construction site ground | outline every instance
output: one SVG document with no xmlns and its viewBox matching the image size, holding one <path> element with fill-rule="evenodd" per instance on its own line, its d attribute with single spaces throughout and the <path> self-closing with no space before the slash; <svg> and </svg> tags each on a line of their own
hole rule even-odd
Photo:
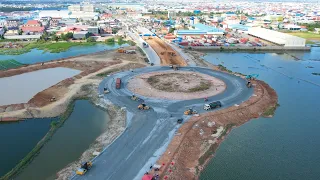
<svg viewBox="0 0 320 180">
<path fill-rule="evenodd" d="M 222 92 L 227 88 L 224 82 L 214 77 L 196 72 L 175 71 L 171 70 L 172 71 L 160 72 L 153 72 L 140 75 L 135 77 L 128 82 L 128 89 L 136 94 L 138 94 L 149 97 L 161 98 L 174 100 L 183 100 L 210 97 L 218 94 Z"/>
<path fill-rule="evenodd" d="M 40 63 L 23 67 L 16 69 L 12 69 L 5 71 L 0 71 L 0 77 L 8 77 L 34 71 L 58 67 L 65 67 L 75 69 L 82 71 L 81 73 L 71 78 L 66 79 L 38 93 L 26 103 L 5 105 L 0 106 L 0 113 L 1 121 L 13 121 L 25 118 L 44 117 L 53 117 L 57 116 L 63 112 L 72 98 L 81 96 L 81 86 L 89 84 L 99 84 L 102 77 L 98 77 L 97 74 L 107 71 L 115 73 L 114 68 L 118 71 L 127 70 L 134 68 L 143 67 L 146 65 L 142 55 L 137 50 L 137 54 L 131 54 L 119 53 L 116 51 L 106 51 L 72 58 L 66 58 L 66 59 L 47 62 L 43 64 Z M 49 100 L 53 97 L 57 98 L 53 103 Z M 136 47 L 127 47 L 127 49 L 133 49 Z"/>
<path fill-rule="evenodd" d="M 175 65 L 186 66 L 187 64 L 181 55 L 176 52 L 173 48 L 168 45 L 162 40 L 157 37 L 154 37 L 150 39 L 146 39 L 146 42 L 153 48 L 160 58 L 162 66 L 163 65 Z"/>
</svg>

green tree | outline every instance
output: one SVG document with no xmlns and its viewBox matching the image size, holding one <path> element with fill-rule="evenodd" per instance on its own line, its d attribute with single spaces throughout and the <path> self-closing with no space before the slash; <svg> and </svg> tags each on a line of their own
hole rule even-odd
<svg viewBox="0 0 320 180">
<path fill-rule="evenodd" d="M 96 41 L 93 37 L 89 37 L 88 39 L 87 37 L 87 42 L 96 42 Z"/>
<path fill-rule="evenodd" d="M 59 37 L 55 34 L 51 36 L 51 38 L 52 40 L 57 42 L 59 39 Z"/>
<path fill-rule="evenodd" d="M 176 29 L 174 28 L 170 28 L 169 31 L 169 33 L 173 33 Z"/>
<path fill-rule="evenodd" d="M 116 42 L 115 41 L 115 39 L 113 38 L 109 38 L 104 41 L 109 44 Z"/>
<path fill-rule="evenodd" d="M 23 32 L 20 28 L 18 31 L 19 36 L 20 34 L 21 36 Z"/>
</svg>

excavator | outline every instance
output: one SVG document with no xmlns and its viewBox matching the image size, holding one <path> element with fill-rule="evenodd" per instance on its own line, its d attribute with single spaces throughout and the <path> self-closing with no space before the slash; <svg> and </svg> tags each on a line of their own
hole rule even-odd
<svg viewBox="0 0 320 180">
<path fill-rule="evenodd" d="M 106 94 L 110 92 L 105 86 L 103 89 L 104 94 Z"/>
<path fill-rule="evenodd" d="M 90 168 L 91 170 L 92 164 L 92 162 L 88 161 L 90 162 L 83 162 L 81 165 L 81 166 L 76 172 L 77 175 L 84 175 Z"/>
<path fill-rule="evenodd" d="M 252 87 L 252 84 L 249 80 L 246 85 L 249 89 L 250 88 Z"/>
<path fill-rule="evenodd" d="M 146 110 L 150 109 L 150 107 L 143 103 L 139 105 L 138 108 L 138 109 L 142 110 Z"/>
<path fill-rule="evenodd" d="M 188 115 L 197 114 L 197 111 L 196 111 L 191 108 L 187 110 L 184 112 L 184 115 Z"/>
</svg>

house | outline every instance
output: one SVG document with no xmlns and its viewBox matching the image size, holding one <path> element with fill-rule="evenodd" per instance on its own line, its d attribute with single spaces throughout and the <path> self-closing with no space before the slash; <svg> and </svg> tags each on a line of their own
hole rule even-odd
<svg viewBox="0 0 320 180">
<path fill-rule="evenodd" d="M 18 30 L 19 28 L 19 24 L 20 26 L 21 21 L 16 19 L 11 19 L 6 21 L 6 26 L 8 30 Z"/>
<path fill-rule="evenodd" d="M 0 20 L 0 27 L 2 27 L 6 26 L 7 21 L 5 20 Z"/>
<path fill-rule="evenodd" d="M 58 23 L 63 19 L 58 17 L 53 17 L 52 19 L 51 17 L 50 24 L 49 23 L 50 27 L 56 27 L 60 24 Z"/>
<path fill-rule="evenodd" d="M 5 36 L 10 36 L 19 35 L 19 31 L 17 29 L 13 30 L 11 29 L 7 31 L 4 35 Z"/>
<path fill-rule="evenodd" d="M 81 31 L 77 32 L 74 32 L 73 37 L 75 39 L 84 39 L 88 38 L 89 34 L 88 31 Z"/>
<path fill-rule="evenodd" d="M 103 34 L 112 34 L 112 28 L 110 27 L 103 27 L 100 29 L 100 33 Z"/>
<path fill-rule="evenodd" d="M 39 21 L 35 20 L 29 20 L 28 22 L 21 27 L 22 31 L 26 33 L 38 34 L 42 34 L 45 28 L 42 25 Z"/>
<path fill-rule="evenodd" d="M 102 20 L 108 19 L 112 17 L 112 14 L 110 13 L 104 13 L 106 14 L 102 14 L 100 18 Z"/>
<path fill-rule="evenodd" d="M 4 28 L 2 27 L 0 27 L 0 36 L 3 36 L 4 34 Z"/>
<path fill-rule="evenodd" d="M 87 29 L 89 34 L 90 33 L 91 33 L 95 35 L 99 35 L 99 28 L 97 27 L 88 27 Z"/>
</svg>

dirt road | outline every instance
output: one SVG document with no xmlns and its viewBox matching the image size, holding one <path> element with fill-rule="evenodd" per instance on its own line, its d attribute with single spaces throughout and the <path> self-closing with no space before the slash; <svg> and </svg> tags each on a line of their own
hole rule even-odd
<svg viewBox="0 0 320 180">
<path fill-rule="evenodd" d="M 146 41 L 156 52 L 160 58 L 162 66 L 163 65 L 168 65 L 172 64 L 175 65 L 186 66 L 187 64 L 183 58 L 171 47 L 168 45 L 162 40 L 156 37 L 153 37 L 153 39 L 146 40 Z"/>
</svg>

